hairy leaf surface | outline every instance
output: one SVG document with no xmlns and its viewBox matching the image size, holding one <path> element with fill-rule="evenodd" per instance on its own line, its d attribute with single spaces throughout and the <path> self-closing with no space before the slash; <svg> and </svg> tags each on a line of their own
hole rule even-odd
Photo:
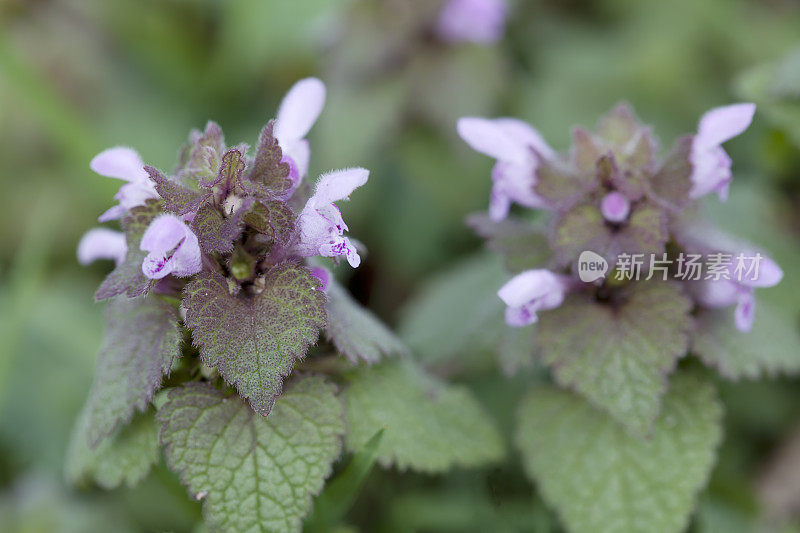
<svg viewBox="0 0 800 533">
<path fill-rule="evenodd" d="M 150 166 L 144 166 L 146 170 L 155 184 L 156 191 L 163 200 L 165 209 L 178 215 L 184 215 L 198 209 L 201 204 L 211 196 L 211 190 L 194 190 L 190 188 L 185 184 L 170 178 L 166 176 L 158 170 Z"/>
<path fill-rule="evenodd" d="M 290 190 L 293 181 L 289 178 L 290 169 L 288 163 L 282 162 L 282 151 L 273 133 L 274 121 L 270 121 L 261 131 L 255 155 L 253 166 L 248 178 L 247 182 L 243 183 L 243 187 L 253 193 L 268 193 L 279 196 Z"/>
<path fill-rule="evenodd" d="M 642 439 L 631 435 L 614 420 L 571 393 L 550 387 L 534 388 L 524 400 L 519 408 L 516 444 L 522 454 L 526 472 L 537 485 L 546 502 L 556 509 L 568 530 L 577 533 L 602 531 L 635 532 L 679 532 L 685 528 L 698 491 L 704 486 L 715 459 L 715 450 L 721 438 L 722 409 L 712 385 L 694 375 L 676 375 L 650 437 Z"/>
<path fill-rule="evenodd" d="M 191 223 L 191 228 L 198 237 L 198 241 L 203 251 L 207 253 L 212 253 L 216 252 L 226 254 L 233 251 L 233 243 L 239 236 L 242 230 L 242 217 L 238 212 L 227 218 L 212 204 L 205 204 L 198 211 Z"/>
<path fill-rule="evenodd" d="M 230 294 L 226 279 L 214 272 L 203 271 L 185 288 L 183 304 L 186 309 L 186 324 L 193 332 L 193 338 L 206 364 L 217 368 L 226 381 L 236 386 L 242 396 L 248 399 L 255 410 L 262 415 L 267 415 L 281 389 L 283 380 L 291 371 L 295 360 L 304 357 L 308 346 L 317 342 L 320 329 L 326 324 L 324 293 L 318 289 L 319 283 L 304 266 L 293 263 L 283 263 L 273 267 L 265 275 L 265 287 L 260 294 Z"/>
<path fill-rule="evenodd" d="M 683 208 L 690 200 L 689 195 L 692 186 L 691 179 L 692 167 L 689 158 L 693 136 L 685 136 L 676 140 L 675 144 L 665 158 L 661 166 L 651 179 L 651 187 L 658 201 L 664 202 L 669 206 L 675 209 Z"/>
<path fill-rule="evenodd" d="M 161 424 L 161 441 L 166 447 L 167 464 L 176 471 L 195 498 L 204 500 L 204 515 L 211 526 L 221 531 L 290 532 L 301 530 L 301 521 L 311 508 L 313 495 L 318 494 L 341 450 L 341 437 L 345 430 L 342 404 L 333 385 L 318 376 L 305 376 L 289 385 L 268 417 L 261 417 L 236 396 L 226 396 L 209 384 L 193 383 L 170 391 L 167 402 L 160 408 L 157 416 Z"/>
<path fill-rule="evenodd" d="M 243 215 L 243 222 L 258 232 L 266 236 L 272 241 L 284 244 L 288 243 L 294 234 L 295 228 L 295 215 L 291 208 L 283 202 L 276 200 L 259 200 L 254 202 L 250 208 Z"/>
<path fill-rule="evenodd" d="M 107 491 L 123 485 L 133 487 L 146 477 L 152 465 L 159 460 L 158 426 L 151 411 L 136 416 L 129 425 L 122 427 L 113 435 L 101 440 L 93 450 L 86 439 L 90 428 L 86 409 L 80 415 L 72 434 L 67 453 L 65 472 L 68 482 L 75 485 L 92 480 Z"/>
<path fill-rule="evenodd" d="M 493 421 L 466 387 L 447 385 L 431 377 L 407 358 L 395 358 L 376 365 L 360 367 L 350 378 L 350 384 L 344 394 L 347 410 L 348 434 L 346 440 L 348 450 L 359 451 L 378 430 L 385 429 L 378 451 L 378 461 L 384 466 L 396 465 L 400 469 L 409 468 L 425 472 L 442 472 L 454 466 L 474 466 L 501 459 L 504 454 L 504 445 Z"/>
<path fill-rule="evenodd" d="M 687 353 L 691 303 L 676 285 L 668 282 L 635 282 L 624 289 L 617 303 L 600 303 L 582 294 L 571 295 L 558 309 L 540 313 L 539 343 L 544 362 L 552 368 L 554 376 L 559 384 L 573 389 L 639 435 L 647 434 L 659 411 L 661 398 L 667 388 L 667 376 L 674 368 L 678 359 Z"/>
<path fill-rule="evenodd" d="M 518 219 L 508 218 L 500 222 L 492 221 L 485 213 L 468 216 L 467 223 L 477 234 L 487 240 L 487 247 L 503 257 L 506 268 L 513 273 L 520 272 L 524 270 L 542 267 L 550 254 L 548 241 L 544 231 L 532 222 Z"/>
<path fill-rule="evenodd" d="M 86 404 L 87 430 L 87 440 L 90 446 L 96 446 L 102 438 L 112 434 L 120 423 L 128 423 L 136 410 L 144 411 L 161 385 L 164 373 L 169 373 L 173 362 L 180 354 L 180 338 L 177 322 L 177 313 L 173 307 L 153 297 L 132 299 L 119 297 L 109 302 L 106 311 L 106 327 L 105 338 L 99 354 L 94 381 Z"/>
<path fill-rule="evenodd" d="M 128 249 L 125 260 L 112 271 L 101 284 L 95 294 L 95 300 L 101 300 L 124 294 L 130 298 L 141 296 L 148 292 L 154 282 L 147 278 L 142 271 L 142 263 L 147 253 L 140 249 L 140 243 L 143 235 L 150 223 L 161 211 L 162 202 L 158 200 L 147 200 L 146 205 L 134 207 L 121 221 L 122 226 L 125 231 Z"/>
<path fill-rule="evenodd" d="M 369 363 L 374 363 L 385 357 L 397 354 L 408 354 L 408 350 L 400 339 L 370 311 L 359 304 L 337 282 L 331 282 L 327 289 L 327 324 L 326 331 L 327 335 L 339 352 L 346 356 L 353 364 L 362 361 Z"/>
<path fill-rule="evenodd" d="M 420 292 L 412 298 L 403 310 L 399 328 L 400 336 L 425 364 L 461 365 L 477 354 L 494 353 L 508 328 L 503 319 L 504 304 L 497 295 L 497 291 L 510 277 L 503 267 L 500 258 L 493 254 L 483 254 L 463 262 L 435 277 L 424 285 Z"/>
<path fill-rule="evenodd" d="M 556 225 L 552 241 L 559 263 L 563 265 L 570 265 L 575 263 L 583 251 L 588 250 L 596 252 L 602 256 L 613 266 L 620 254 L 655 254 L 664 252 L 666 243 L 669 236 L 666 225 L 666 218 L 662 210 L 651 204 L 643 204 L 633 208 L 627 223 L 620 227 L 615 227 L 606 223 L 598 207 L 591 205 L 577 206 L 560 218 Z"/>
<path fill-rule="evenodd" d="M 696 319 L 696 328 L 692 340 L 692 350 L 709 366 L 716 369 L 724 377 L 735 380 L 742 378 L 756 379 L 764 375 L 774 376 L 780 373 L 795 373 L 800 371 L 800 336 L 793 320 L 777 309 L 770 302 L 761 300 L 756 304 L 756 315 L 752 330 L 745 333 L 736 330 L 733 309 L 702 310 Z"/>
</svg>

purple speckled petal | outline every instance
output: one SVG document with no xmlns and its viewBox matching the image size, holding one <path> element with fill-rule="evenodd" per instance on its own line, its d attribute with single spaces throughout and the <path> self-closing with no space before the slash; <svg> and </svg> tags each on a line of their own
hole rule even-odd
<svg viewBox="0 0 800 533">
<path fill-rule="evenodd" d="M 187 225 L 177 216 L 170 214 L 164 214 L 155 219 L 146 230 L 142 238 L 140 246 L 143 251 L 149 252 L 142 264 L 142 271 L 149 279 L 161 279 L 170 274 L 180 277 L 186 277 L 201 271 L 201 254 L 198 239 Z"/>
<path fill-rule="evenodd" d="M 755 316 L 755 306 L 756 306 L 754 294 L 750 291 L 742 294 L 738 302 L 734 313 L 735 319 L 735 324 L 737 329 L 742 332 L 749 332 L 752 328 Z"/>
<path fill-rule="evenodd" d="M 90 230 L 82 237 L 77 250 L 77 257 L 80 264 L 87 265 L 92 262 L 99 259 L 113 259 L 118 266 L 126 258 L 127 250 L 126 237 L 124 233 L 104 228 L 95 228 Z"/>
</svg>

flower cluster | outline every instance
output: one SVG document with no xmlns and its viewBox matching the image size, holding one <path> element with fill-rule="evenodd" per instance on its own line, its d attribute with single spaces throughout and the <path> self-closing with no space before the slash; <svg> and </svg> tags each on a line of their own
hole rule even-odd
<svg viewBox="0 0 800 533">
<path fill-rule="evenodd" d="M 98 259 L 114 259 L 119 270 L 131 261 L 151 285 L 160 280 L 191 277 L 205 269 L 227 274 L 239 284 L 257 290 L 259 277 L 273 265 L 285 261 L 297 261 L 316 256 L 345 257 L 353 268 L 361 264 L 357 246 L 344 234 L 348 229 L 335 203 L 347 199 L 354 190 L 367 182 L 369 172 L 361 168 L 333 171 L 320 177 L 313 194 L 301 186 L 308 172 L 310 149 L 306 136 L 320 114 L 325 100 L 325 86 L 319 79 L 311 78 L 299 81 L 284 98 L 275 120 L 263 129 L 254 155 L 248 155 L 248 146 L 226 147 L 221 129 L 210 122 L 203 132 L 193 131 L 182 152 L 178 169 L 171 176 L 145 164 L 133 149 L 122 147 L 108 149 L 95 157 L 89 166 L 98 174 L 126 181 L 115 196 L 119 203 L 100 216 L 100 222 L 121 218 L 127 234 L 99 227 L 86 233 L 78 246 L 78 259 L 84 265 Z M 98 296 L 105 297 L 125 292 L 139 274 L 129 267 L 130 280 Z M 310 271 L 326 288 L 329 275 L 325 269 L 315 267 Z M 175 283 L 159 283 L 158 290 L 174 290 Z M 146 223 L 139 234 L 130 228 L 143 219 Z"/>
<path fill-rule="evenodd" d="M 658 143 L 648 127 L 640 125 L 629 106 L 622 104 L 601 120 L 595 133 L 577 127 L 573 134 L 573 147 L 564 155 L 553 150 L 535 129 L 520 120 L 509 118 L 492 119 L 465 117 L 458 122 L 458 134 L 474 149 L 495 159 L 488 221 L 481 222 L 496 228 L 506 224 L 513 204 L 550 213 L 548 237 L 553 256 L 548 269 L 528 269 L 512 279 L 497 293 L 507 306 L 506 321 L 510 326 L 524 326 L 537 321 L 537 312 L 559 307 L 569 291 L 612 291 L 611 277 L 584 284 L 576 278 L 580 254 L 590 251 L 613 267 L 619 268 L 619 258 L 639 254 L 666 258 L 683 254 L 725 254 L 729 257 L 760 253 L 751 246 L 710 231 L 705 223 L 695 215 L 697 200 L 712 192 L 725 202 L 732 177 L 730 157 L 720 145 L 743 132 L 750 124 L 756 108 L 753 104 L 743 103 L 712 109 L 700 119 L 697 134 L 680 137 L 666 156 L 659 158 Z M 744 281 L 727 278 L 684 282 L 684 288 L 699 308 L 735 307 L 735 326 L 742 331 L 749 331 L 754 323 L 754 288 L 775 286 L 782 278 L 782 270 L 771 260 L 765 257 L 756 278 Z"/>
</svg>

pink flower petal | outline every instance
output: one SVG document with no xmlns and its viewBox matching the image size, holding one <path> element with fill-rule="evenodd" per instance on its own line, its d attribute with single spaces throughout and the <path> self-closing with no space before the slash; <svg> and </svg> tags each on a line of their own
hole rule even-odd
<svg viewBox="0 0 800 533">
<path fill-rule="evenodd" d="M 698 133 L 694 141 L 697 150 L 703 150 L 715 147 L 745 131 L 752 121 L 756 107 L 753 103 L 741 103 L 715 108 L 706 113 L 700 120 L 698 128 Z"/>
<path fill-rule="evenodd" d="M 96 260 L 101 259 L 113 259 L 118 266 L 124 260 L 127 253 L 127 246 L 125 234 L 120 232 L 104 228 L 95 228 L 90 230 L 82 237 L 77 250 L 77 255 L 79 263 L 83 265 L 87 265 Z"/>
<path fill-rule="evenodd" d="M 104 176 L 130 181 L 138 181 L 147 179 L 148 175 L 143 167 L 144 165 L 142 159 L 136 151 L 130 148 L 124 147 L 115 147 L 106 150 L 94 157 L 90 163 L 90 168 L 95 172 Z"/>
<path fill-rule="evenodd" d="M 514 162 L 522 161 L 530 157 L 531 153 L 523 140 L 510 135 L 503 127 L 493 120 L 477 117 L 462 117 L 457 124 L 457 130 L 462 139 L 472 148 L 477 151 L 501 161 Z"/>
<path fill-rule="evenodd" d="M 551 159 L 555 157 L 556 153 L 547 143 L 539 132 L 529 124 L 521 120 L 509 117 L 493 119 L 495 123 L 511 137 L 517 139 L 522 143 L 535 149 L 541 155 L 546 158 Z"/>
<path fill-rule="evenodd" d="M 752 292 L 749 292 L 742 295 L 737 305 L 734 313 L 735 325 L 738 330 L 745 333 L 751 331 L 754 322 L 756 305 L 754 296 Z"/>
<path fill-rule="evenodd" d="M 290 144 L 305 137 L 318 118 L 324 106 L 326 94 L 325 84 L 317 78 L 307 78 L 297 82 L 289 91 L 284 98 L 279 108 L 274 132 L 282 147 Z"/>
<path fill-rule="evenodd" d="M 317 183 L 314 195 L 309 199 L 308 204 L 315 206 L 320 206 L 332 203 L 341 200 L 347 199 L 352 192 L 357 188 L 364 185 L 367 181 L 369 176 L 369 170 L 358 167 L 329 172 L 321 176 Z"/>
<path fill-rule="evenodd" d="M 201 253 L 197 237 L 185 223 L 177 216 L 170 214 L 163 214 L 152 221 L 142 238 L 140 248 L 144 251 L 149 252 L 142 264 L 142 271 L 149 279 L 161 279 L 170 274 L 181 277 L 186 277 L 201 271 Z"/>
</svg>

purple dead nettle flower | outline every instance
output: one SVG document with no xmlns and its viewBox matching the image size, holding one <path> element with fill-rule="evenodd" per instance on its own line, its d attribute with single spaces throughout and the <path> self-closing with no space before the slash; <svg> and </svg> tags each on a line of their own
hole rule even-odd
<svg viewBox="0 0 800 533">
<path fill-rule="evenodd" d="M 536 180 L 536 171 L 540 158 L 553 158 L 555 153 L 536 130 L 523 121 L 511 118 L 488 119 L 475 117 L 466 117 L 459 120 L 457 128 L 459 134 L 472 148 L 497 160 L 492 172 L 493 185 L 490 198 L 490 217 L 495 220 L 501 220 L 507 217 L 512 202 L 531 208 L 546 208 L 548 204 L 533 191 Z"/>
<path fill-rule="evenodd" d="M 201 253 L 197 236 L 191 230 L 179 217 L 171 214 L 164 214 L 153 220 L 142 237 L 140 248 L 144 251 L 149 252 L 142 263 L 142 271 L 149 279 L 161 279 L 170 274 L 180 277 L 187 277 L 197 273 L 201 270 Z"/>
<path fill-rule="evenodd" d="M 463 42 L 470 42 L 482 44 L 491 44 L 497 42 L 503 37 L 508 10 L 508 6 L 505 0 L 448 0 L 440 12 L 438 18 L 436 28 L 438 36 L 445 41 L 454 43 Z"/>
<path fill-rule="evenodd" d="M 301 257 L 310 257 L 318 255 L 325 257 L 345 256 L 352 267 L 358 267 L 361 259 L 353 243 L 342 234 L 349 229 L 343 220 L 339 209 L 333 202 L 347 199 L 354 190 L 367 182 L 369 171 L 362 168 L 354 168 L 331 172 L 324 175 L 319 179 L 313 196 L 309 199 L 298 218 L 300 237 L 296 250 Z"/>
<path fill-rule="evenodd" d="M 703 195 L 714 191 L 724 201 L 731 181 L 731 160 L 720 144 L 743 132 L 751 123 L 756 106 L 746 103 L 714 108 L 700 119 L 697 135 L 679 138 L 671 152 L 659 159 L 658 143 L 649 128 L 640 124 L 629 106 L 621 104 L 599 122 L 596 133 L 577 127 L 573 133 L 574 144 L 568 154 L 557 154 L 534 128 L 524 122 L 508 118 L 493 119 L 466 117 L 458 120 L 457 131 L 470 147 L 497 160 L 492 172 L 489 218 L 473 218 L 480 234 L 491 239 L 510 231 L 516 235 L 525 224 L 519 220 L 507 220 L 512 203 L 525 208 L 547 210 L 550 223 L 547 228 L 550 245 L 554 254 L 548 269 L 526 270 L 510 280 L 497 294 L 507 304 L 506 321 L 511 326 L 524 326 L 537 321 L 537 312 L 561 306 L 567 292 L 583 291 L 603 301 L 618 301 L 609 296 L 618 288 L 601 282 L 581 283 L 574 275 L 580 254 L 589 250 L 613 268 L 620 254 L 660 257 L 669 256 L 667 242 L 674 241 L 687 252 L 697 249 L 682 236 L 683 211 Z M 698 306 L 715 308 L 736 305 L 736 328 L 748 332 L 753 324 L 754 288 L 774 286 L 783 275 L 775 263 L 764 257 L 757 278 L 685 282 Z M 703 243 L 705 253 L 721 249 L 742 249 L 725 245 L 720 237 Z M 501 250 L 509 245 L 496 242 L 494 247 Z"/>
<path fill-rule="evenodd" d="M 79 243 L 77 251 L 77 255 L 79 263 L 85 266 L 99 259 L 113 259 L 117 265 L 121 264 L 125 259 L 127 252 L 126 238 L 124 233 L 104 228 L 95 228 L 90 230 L 84 235 Z"/>
<path fill-rule="evenodd" d="M 351 266 L 357 267 L 361 260 L 355 245 L 344 234 L 348 229 L 335 202 L 348 199 L 350 194 L 367 181 L 369 172 L 361 167 L 336 171 L 321 175 L 314 193 L 293 220 L 286 220 L 290 200 L 308 172 L 310 148 L 305 137 L 321 113 L 325 99 L 325 86 L 319 79 L 307 78 L 295 84 L 282 101 L 275 122 L 264 129 L 256 158 L 246 156 L 247 146 L 226 149 L 221 129 L 211 122 L 204 132 L 193 131 L 175 176 L 170 177 L 151 167 L 146 168 L 138 154 L 129 148 L 112 148 L 98 155 L 91 163 L 91 168 L 100 174 L 128 181 L 116 196 L 120 203 L 102 216 L 101 221 L 124 217 L 137 207 L 158 209 L 152 214 L 140 212 L 147 222 L 137 247 L 144 253 L 140 269 L 147 279 L 160 280 L 170 275 L 180 279 L 191 276 L 217 261 L 209 254 L 221 253 L 223 259 L 232 253 L 232 247 L 247 255 L 265 257 L 262 264 L 315 257 L 346 257 Z M 113 258 L 119 266 L 125 259 L 128 251 L 125 234 L 99 227 L 87 233 L 79 245 L 78 256 L 83 265 L 99 258 Z M 231 243 L 218 240 L 222 233 L 234 240 L 241 232 L 249 212 L 255 209 L 255 229 L 262 237 Z M 312 267 L 309 272 L 320 281 L 323 291 L 331 281 L 331 274 L 324 267 Z M 280 148 L 281 160 L 270 159 L 275 149 L 271 142 Z M 280 177 L 288 165 L 290 186 Z M 242 282 L 249 283 L 246 271 Z"/>
<path fill-rule="evenodd" d="M 153 182 L 150 180 L 140 156 L 135 150 L 124 147 L 115 147 L 106 150 L 94 157 L 90 164 L 90 169 L 103 176 L 124 180 L 128 182 L 120 187 L 119 192 L 113 197 L 119 201 L 118 205 L 112 207 L 97 218 L 101 222 L 118 219 L 135 206 L 144 205 L 146 200 L 158 198 Z"/>
<path fill-rule="evenodd" d="M 315 78 L 307 78 L 296 83 L 285 96 L 279 108 L 275 125 L 275 134 L 283 153 L 284 161 L 290 165 L 290 176 L 294 184 L 289 195 L 307 175 L 310 156 L 310 146 L 305 137 L 318 118 L 324 106 L 326 94 L 325 85 L 319 80 Z"/>
<path fill-rule="evenodd" d="M 535 269 L 520 273 L 507 282 L 497 293 L 500 298 L 507 306 L 505 313 L 505 319 L 507 324 L 513 327 L 522 327 L 535 323 L 538 319 L 537 312 L 556 308 L 562 304 L 570 282 L 568 277 L 556 274 L 548 270 L 542 269 Z"/>
<path fill-rule="evenodd" d="M 734 316 L 736 328 L 744 333 L 751 330 L 754 322 L 756 302 L 754 292 L 756 288 L 765 288 L 777 285 L 783 277 L 783 273 L 776 263 L 767 257 L 748 252 L 741 252 L 733 255 L 733 261 L 730 265 L 726 278 L 700 281 L 692 290 L 692 294 L 701 306 L 712 308 L 724 308 L 736 305 Z M 755 258 L 757 271 L 749 276 L 737 271 L 736 258 L 741 254 L 749 258 Z"/>
<path fill-rule="evenodd" d="M 700 120 L 697 133 L 692 142 L 690 159 L 693 169 L 691 178 L 692 186 L 690 193 L 690 198 L 698 198 L 712 192 L 716 192 L 721 201 L 725 201 L 728 195 L 729 185 L 732 178 L 731 167 L 731 159 L 721 146 L 722 143 L 744 132 L 751 123 L 755 110 L 755 105 L 750 103 L 744 103 L 715 108 L 706 113 Z"/>
</svg>

